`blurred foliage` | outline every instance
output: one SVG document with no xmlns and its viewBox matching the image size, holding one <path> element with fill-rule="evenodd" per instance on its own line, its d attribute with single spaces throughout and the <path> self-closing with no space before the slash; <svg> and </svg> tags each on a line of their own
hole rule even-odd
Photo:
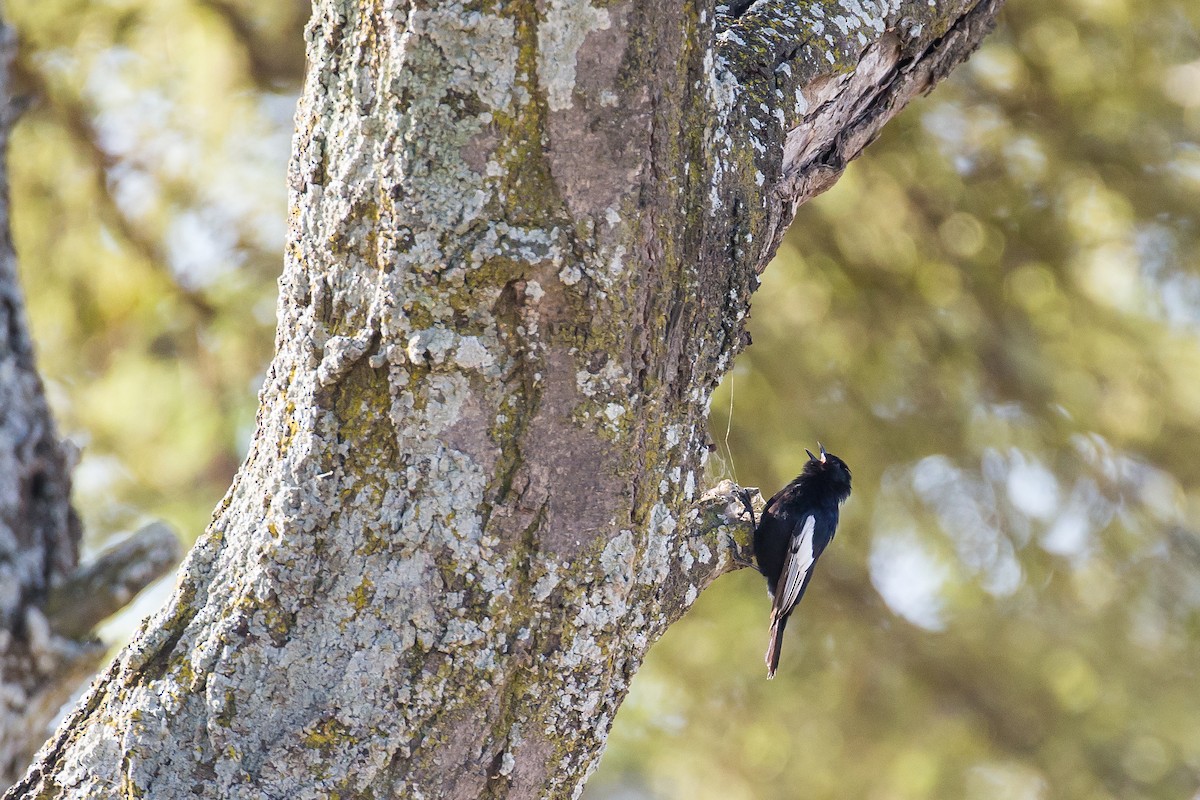
<svg viewBox="0 0 1200 800">
<path fill-rule="evenodd" d="M 90 546 L 149 517 L 167 518 L 190 540 L 199 534 L 245 453 L 253 426 L 256 391 L 272 349 L 276 288 L 285 237 L 285 169 L 294 105 L 303 71 L 303 25 L 309 13 L 308 3 L 241 0 L 43 0 L 8 5 L 7 13 L 22 41 L 16 79 L 33 104 L 14 131 L 10 154 L 14 232 L 40 364 L 61 429 L 82 451 L 74 483 Z"/>
<path fill-rule="evenodd" d="M 761 579 L 747 570 L 720 581 L 651 653 L 619 715 L 605 760 L 586 793 L 593 798 L 1193 798 L 1200 783 L 1200 158 L 1200 8 L 1191 0 L 1010 0 L 1000 27 L 970 62 L 902 116 L 828 194 L 804 208 L 754 300 L 754 341 L 713 403 L 713 433 L 722 454 L 712 471 L 772 491 L 794 475 L 817 438 L 852 465 L 856 484 L 838 536 L 789 630 L 779 678 L 767 684 L 763 665 L 768 605 Z M 19 72 L 35 104 L 16 130 L 11 153 L 16 238 L 41 362 L 63 428 L 82 448 L 76 495 L 91 537 L 101 538 L 146 516 L 166 516 L 194 538 L 241 460 L 253 425 L 254 393 L 269 355 L 285 223 L 284 169 L 308 6 L 292 0 L 111 0 L 101 3 L 42 0 L 8 9 L 23 40 Z"/>
</svg>

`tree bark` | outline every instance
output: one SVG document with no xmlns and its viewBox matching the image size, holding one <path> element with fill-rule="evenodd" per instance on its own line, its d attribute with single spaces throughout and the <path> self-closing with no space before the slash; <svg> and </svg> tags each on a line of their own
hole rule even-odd
<svg viewBox="0 0 1200 800">
<path fill-rule="evenodd" d="M 492 4 L 325 1 L 318 3 L 307 33 L 309 66 L 290 169 L 290 235 L 281 287 L 277 352 L 263 388 L 256 436 L 246 462 L 184 565 L 177 592 L 101 676 L 8 796 L 417 797 L 566 797 L 576 795 L 598 760 L 614 714 L 649 647 L 731 563 L 722 495 L 697 505 L 706 456 L 708 396 L 743 344 L 750 294 L 798 205 L 826 187 L 910 97 L 929 88 L 983 38 L 1000 2 L 734 2 L 716 14 L 709 5 L 553 0 Z"/>
</svg>

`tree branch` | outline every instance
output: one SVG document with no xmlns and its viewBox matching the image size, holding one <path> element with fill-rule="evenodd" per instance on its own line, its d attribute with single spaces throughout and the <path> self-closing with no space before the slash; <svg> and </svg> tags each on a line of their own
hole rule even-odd
<svg viewBox="0 0 1200 800">
<path fill-rule="evenodd" d="M 719 111 L 730 143 L 737 141 L 748 157 L 739 160 L 754 174 L 738 174 L 736 181 L 761 186 L 763 216 L 753 238 L 765 245 L 756 250 L 756 269 L 760 273 L 772 257 L 800 205 L 832 186 L 845 168 L 910 100 L 927 91 L 970 55 L 992 26 L 1003 0 L 930 4 L 924 0 L 897 3 L 859 2 L 833 5 L 815 0 L 799 3 L 782 0 L 759 0 L 730 6 L 730 12 L 718 15 L 716 73 L 727 107 Z"/>
<path fill-rule="evenodd" d="M 182 557 L 182 550 L 176 535 L 164 522 L 154 522 L 136 531 L 126 539 L 109 548 L 96 559 L 80 567 L 62 583 L 52 588 L 43 607 L 52 630 L 63 637 L 80 638 L 89 634 L 96 625 L 128 604 L 141 590 L 176 566 Z"/>
</svg>

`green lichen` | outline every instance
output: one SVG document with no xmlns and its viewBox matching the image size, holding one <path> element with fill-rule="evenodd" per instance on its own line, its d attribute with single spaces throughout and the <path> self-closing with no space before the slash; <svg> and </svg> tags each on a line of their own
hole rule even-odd
<svg viewBox="0 0 1200 800">
<path fill-rule="evenodd" d="M 350 594 L 347 598 L 356 611 L 360 611 L 369 605 L 374 595 L 374 585 L 368 576 L 364 575 L 360 583 Z"/>
<path fill-rule="evenodd" d="M 190 688 L 196 680 L 196 675 L 191 663 L 190 658 L 187 654 L 181 653 L 172 659 L 170 670 L 172 675 L 180 686 Z"/>
<path fill-rule="evenodd" d="M 492 117 L 502 138 L 493 155 L 504 169 L 505 184 L 502 190 L 503 218 L 518 226 L 543 227 L 549 219 L 569 220 L 563 199 L 551 173 L 545 147 L 548 108 L 544 92 L 539 86 L 537 69 L 538 49 L 537 27 L 541 17 L 533 0 L 519 0 L 507 5 L 514 23 L 518 49 L 516 64 L 516 86 L 525 89 L 531 99 L 514 114 L 496 111 Z"/>
<path fill-rule="evenodd" d="M 227 688 L 224 693 L 223 700 L 223 706 L 214 718 L 215 722 L 219 725 L 226 728 L 230 727 L 237 714 L 237 705 L 235 692 L 231 689 Z"/>
<path fill-rule="evenodd" d="M 295 614 L 286 611 L 279 607 L 277 603 L 264 604 L 262 611 L 262 621 L 270 633 L 273 643 L 277 646 L 282 646 L 288 639 L 295 620 Z"/>
<path fill-rule="evenodd" d="M 279 438 L 276 449 L 279 456 L 283 457 L 290 448 L 291 443 L 299 432 L 300 428 L 295 416 L 296 408 L 294 402 L 288 400 L 283 409 L 283 414 L 286 419 L 283 435 Z"/>
<path fill-rule="evenodd" d="M 122 773 L 118 791 L 123 800 L 139 800 L 145 796 L 144 790 L 135 783 L 127 773 Z"/>
<path fill-rule="evenodd" d="M 354 741 L 354 736 L 346 726 L 336 719 L 325 719 L 307 727 L 301 735 L 301 740 L 304 746 L 330 753 L 334 752 L 341 744 Z"/>
<path fill-rule="evenodd" d="M 34 798 L 34 800 L 57 800 L 62 796 L 63 792 L 62 787 L 52 775 L 44 775 L 45 784 Z"/>
<path fill-rule="evenodd" d="M 372 556 L 382 552 L 389 548 L 390 542 L 390 537 L 381 536 L 374 527 L 369 527 L 364 530 L 364 537 L 363 541 L 355 550 L 356 555 L 363 556 Z"/>
<path fill-rule="evenodd" d="M 160 679 L 167 671 L 176 669 L 179 662 L 186 661 L 186 653 L 175 653 L 175 649 L 187 627 L 195 616 L 197 610 L 193 605 L 196 599 L 197 588 L 193 577 L 186 575 L 179 585 L 170 617 L 163 621 L 158 629 L 158 634 L 164 638 L 158 648 L 141 663 L 130 663 L 131 669 L 140 669 L 146 680 L 151 681 Z M 181 679 L 181 684 L 190 685 L 191 674 L 186 684 Z"/>
<path fill-rule="evenodd" d="M 338 426 L 338 441 L 352 444 L 344 456 L 344 471 L 362 482 L 374 480 L 371 476 L 382 474 L 379 467 L 388 467 L 399 462 L 394 429 L 390 421 L 391 398 L 387 372 L 371 367 L 364 357 L 355 363 L 334 389 L 333 410 Z"/>
</svg>

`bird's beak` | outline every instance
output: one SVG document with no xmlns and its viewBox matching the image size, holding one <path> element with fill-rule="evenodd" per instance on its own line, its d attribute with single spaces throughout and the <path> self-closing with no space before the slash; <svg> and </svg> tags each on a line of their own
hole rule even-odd
<svg viewBox="0 0 1200 800">
<path fill-rule="evenodd" d="M 827 453 L 824 447 L 818 442 L 820 457 L 819 461 L 822 463 L 826 463 Z"/>
<path fill-rule="evenodd" d="M 812 452 L 806 449 L 805 451 L 809 458 L 814 461 L 818 460 L 816 456 L 814 456 Z"/>
</svg>

